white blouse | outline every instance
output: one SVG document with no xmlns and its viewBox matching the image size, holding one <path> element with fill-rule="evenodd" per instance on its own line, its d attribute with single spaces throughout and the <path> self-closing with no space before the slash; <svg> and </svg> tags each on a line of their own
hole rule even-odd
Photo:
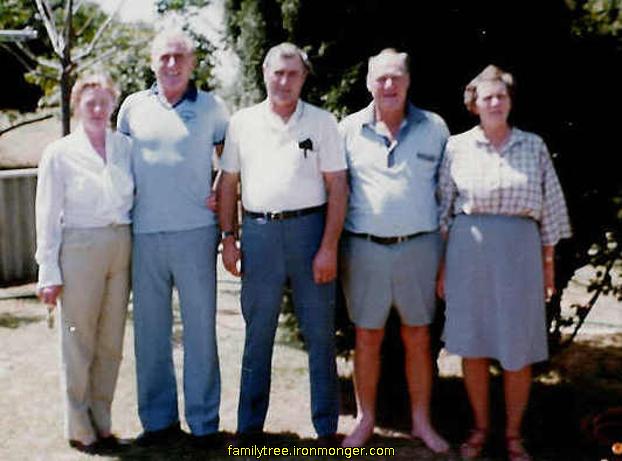
<svg viewBox="0 0 622 461">
<path fill-rule="evenodd" d="M 106 161 L 95 151 L 82 127 L 78 126 L 74 132 L 50 144 L 45 150 L 39 165 L 36 199 L 36 216 L 37 244 L 36 259 L 39 265 L 39 287 L 62 284 L 62 276 L 59 264 L 59 257 L 63 228 L 92 228 L 131 223 L 130 212 L 133 202 L 134 186 L 130 164 L 131 140 L 122 134 L 108 130 L 106 134 Z"/>
</svg>

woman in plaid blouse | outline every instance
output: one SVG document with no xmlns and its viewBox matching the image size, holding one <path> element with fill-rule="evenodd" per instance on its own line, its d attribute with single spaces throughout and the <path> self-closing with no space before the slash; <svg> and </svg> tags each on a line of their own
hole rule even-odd
<svg viewBox="0 0 622 461">
<path fill-rule="evenodd" d="M 464 380 L 474 416 L 474 428 L 460 448 L 461 454 L 466 459 L 478 457 L 486 444 L 489 432 L 489 360 L 497 359 L 504 370 L 504 384 L 506 403 L 506 445 L 509 459 L 514 461 L 531 459 L 521 442 L 521 424 L 531 385 L 531 364 L 548 358 L 544 300 L 554 293 L 554 247 L 558 240 L 571 236 L 564 197 L 546 146 L 540 137 L 508 125 L 514 77 L 490 64 L 465 89 L 465 104 L 468 110 L 479 117 L 480 123 L 472 129 L 449 139 L 439 181 L 441 201 L 441 227 L 448 238 L 444 272 L 439 278 L 439 294 L 444 294 L 447 302 L 445 337 L 447 350 L 463 357 Z"/>
</svg>

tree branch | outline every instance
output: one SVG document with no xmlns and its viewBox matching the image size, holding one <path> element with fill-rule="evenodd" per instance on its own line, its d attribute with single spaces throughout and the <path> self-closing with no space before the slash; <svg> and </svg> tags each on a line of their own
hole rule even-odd
<svg viewBox="0 0 622 461">
<path fill-rule="evenodd" d="M 36 56 L 25 46 L 19 42 L 15 42 L 14 44 L 27 58 L 41 66 L 44 67 L 55 70 L 58 71 L 62 68 L 58 64 L 45 58 Z"/>
<path fill-rule="evenodd" d="M 78 73 L 82 72 L 83 70 L 88 68 L 101 61 L 105 61 L 107 59 L 111 56 L 120 52 L 115 49 L 111 49 L 105 53 L 99 55 L 89 60 L 84 60 L 78 64 L 76 69 Z"/>
<path fill-rule="evenodd" d="M 76 62 L 81 60 L 85 58 L 90 55 L 93 51 L 97 43 L 122 6 L 126 0 L 119 0 L 115 9 L 108 17 L 104 23 L 100 27 L 96 33 L 92 41 L 83 52 L 76 55 L 75 60 Z"/>
<path fill-rule="evenodd" d="M 62 39 L 55 25 L 51 8 L 47 0 L 33 0 L 35 4 L 43 22 L 54 51 L 59 57 L 62 57 Z"/>
<path fill-rule="evenodd" d="M 33 123 L 51 118 L 54 115 L 50 114 L 46 114 L 46 115 L 35 117 L 35 118 L 22 121 L 8 127 L 0 130 L 0 136 L 4 135 L 6 133 L 23 126 Z"/>
</svg>

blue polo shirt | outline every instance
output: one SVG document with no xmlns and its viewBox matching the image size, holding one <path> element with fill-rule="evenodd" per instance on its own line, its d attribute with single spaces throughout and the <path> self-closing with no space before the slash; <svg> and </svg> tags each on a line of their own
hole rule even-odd
<svg viewBox="0 0 622 461">
<path fill-rule="evenodd" d="M 118 130 L 133 138 L 132 165 L 136 191 L 132 217 L 134 233 L 145 233 L 188 230 L 215 224 L 217 220 L 213 212 L 206 208 L 205 201 L 211 190 L 212 162 L 214 146 L 223 142 L 228 122 L 228 112 L 223 102 L 211 92 L 198 91 L 192 83 L 183 98 L 176 105 L 170 105 L 159 92 L 156 84 L 150 89 L 132 94 L 123 102 L 118 115 Z"/>
<path fill-rule="evenodd" d="M 350 186 L 349 206 L 344 229 L 354 232 L 386 237 L 399 236 L 438 230 L 438 205 L 436 196 L 438 172 L 449 133 L 446 124 L 440 116 L 408 104 L 406 114 L 396 139 L 393 144 L 376 123 L 373 103 L 364 109 L 345 118 L 339 125 L 345 140 Z"/>
</svg>

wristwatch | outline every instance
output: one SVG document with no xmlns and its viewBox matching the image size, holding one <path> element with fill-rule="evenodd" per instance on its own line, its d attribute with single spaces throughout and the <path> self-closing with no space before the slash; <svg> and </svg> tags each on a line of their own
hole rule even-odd
<svg viewBox="0 0 622 461">
<path fill-rule="evenodd" d="M 228 231 L 222 231 L 221 234 L 221 241 L 223 241 L 228 237 L 234 237 L 234 239 L 237 239 L 237 234 L 236 232 L 231 230 L 226 230 Z"/>
</svg>

